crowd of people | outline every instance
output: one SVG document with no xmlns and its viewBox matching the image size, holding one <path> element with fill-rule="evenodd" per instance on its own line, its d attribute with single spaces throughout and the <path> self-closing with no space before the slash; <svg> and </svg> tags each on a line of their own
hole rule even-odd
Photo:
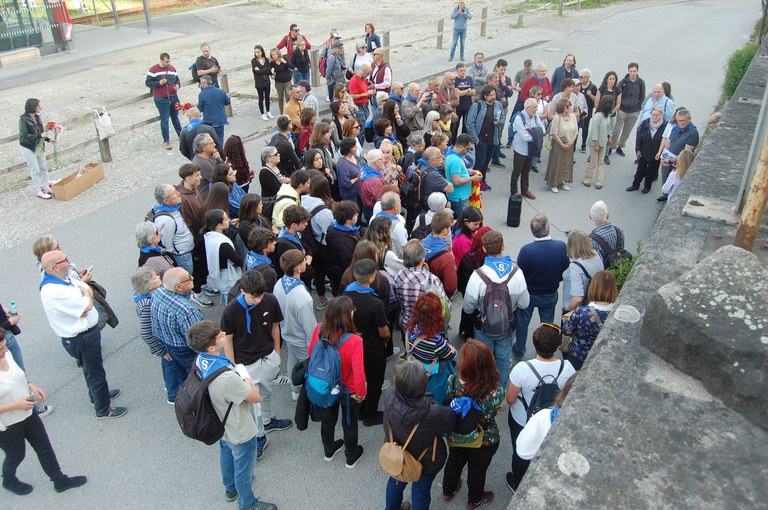
<svg viewBox="0 0 768 510">
<path fill-rule="evenodd" d="M 179 184 L 161 183 L 154 189 L 154 205 L 135 230 L 139 267 L 131 279 L 141 337 L 160 362 L 167 403 L 174 406 L 179 388 L 196 368 L 206 376 L 217 368 L 244 365 L 248 377 L 233 371 L 209 384 L 210 399 L 221 419 L 229 412 L 220 446 L 225 498 L 243 508 L 276 509 L 255 496 L 251 476 L 268 443 L 267 434 L 320 421 L 323 458 L 330 463 L 343 449 L 346 467 L 354 470 L 366 449 L 358 442 L 358 420 L 366 427 L 380 427 L 385 441 L 397 441 L 424 464 L 420 479 L 412 480 L 411 503 L 402 501 L 407 482 L 391 476 L 385 491 L 386 509 L 429 509 L 431 484 L 442 469 L 442 499 L 450 502 L 462 488 L 465 467 L 468 510 L 490 504 L 495 494 L 485 486 L 486 473 L 502 439 L 495 419 L 506 403 L 513 450 L 506 484 L 514 492 L 589 353 L 617 297 L 616 279 L 609 270 L 611 254 L 624 248 L 624 232 L 612 223 L 605 201 L 594 202 L 589 211 L 593 232 L 569 231 L 566 242 L 552 239 L 547 215 L 538 214 L 530 221 L 531 241 L 512 259 L 501 232 L 484 221 L 481 193 L 493 191 L 486 176 L 508 156 L 501 149 L 512 149 L 510 192 L 533 200 L 529 172 L 537 173 L 543 150 L 550 149 L 544 180 L 554 194 L 571 189 L 577 144 L 590 158 L 581 184 L 602 188 L 612 153 L 622 156 L 634 137 L 637 170 L 627 191 L 649 192 L 662 167 L 662 202 L 672 195 L 691 164 L 699 139 L 689 111 L 673 103 L 669 83 L 655 84 L 649 97 L 635 62 L 622 80 L 611 70 L 597 87 L 570 53 L 548 78 L 546 65 L 526 60 L 513 79 L 503 58 L 489 68 L 481 52 L 463 64 L 468 7 L 461 0 L 451 15 L 455 22 L 451 61 L 460 42 L 460 61 L 453 70 L 424 84 L 396 82 L 373 23 L 365 23 L 365 38 L 348 59 L 339 32 L 333 28 L 317 63 L 309 61 L 310 43 L 295 24 L 269 53 L 257 44 L 252 64 L 262 120 L 275 119 L 275 132 L 261 152 L 258 179 L 239 136 L 224 137 L 229 96 L 218 87 L 221 66 L 206 43 L 192 70 L 200 84 L 198 105 L 179 109 L 179 77 L 166 52 L 145 78 L 159 112 L 164 146 L 170 150 L 169 120 L 179 136 L 179 150 L 189 161 L 178 168 Z M 93 282 L 89 270 L 78 270 L 51 235 L 34 242 L 41 273 L 40 295 L 48 321 L 67 352 L 81 364 L 97 419 L 122 418 L 128 409 L 111 403 L 120 393 L 108 384 L 101 354 L 101 329 L 113 318 L 102 288 Z M 0 383 L 0 447 L 6 452 L 2 486 L 19 495 L 33 490 L 15 477 L 26 438 L 34 448 L 58 491 L 84 484 L 85 478 L 62 475 L 39 418 L 51 410 L 41 389 L 24 382 L 18 317 L 0 308 Z M 297 367 L 306 366 L 314 350 L 328 345 L 340 352 L 343 395 L 330 409 L 313 405 L 302 380 L 291 377 Z M 30 99 L 20 122 L 22 153 L 29 164 L 37 197 L 49 198 L 39 100 Z M 330 112 L 324 112 L 309 83 L 310 67 L 316 65 L 325 79 Z M 534 403 L 545 378 L 562 390 L 558 402 L 540 410 Z M 274 385 L 290 384 L 295 409 L 281 408 L 273 400 Z M 535 356 L 525 356 L 534 308 L 542 323 L 532 334 Z M 217 305 L 223 306 L 218 324 L 204 320 L 199 310 Z M 449 324 L 454 313 L 460 313 L 458 337 L 451 343 Z M 279 116 L 269 112 L 272 83 L 277 93 Z M 393 383 L 384 379 L 388 362 L 397 362 Z M 341 410 L 343 439 L 334 438 Z M 283 357 L 287 360 L 287 374 L 279 373 Z M 183 128 L 178 113 L 189 119 Z"/>
</svg>

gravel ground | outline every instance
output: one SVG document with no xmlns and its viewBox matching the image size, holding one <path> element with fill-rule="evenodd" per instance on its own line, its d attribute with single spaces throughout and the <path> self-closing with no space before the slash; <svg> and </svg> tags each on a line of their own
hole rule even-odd
<svg viewBox="0 0 768 510">
<path fill-rule="evenodd" d="M 147 68 L 154 63 L 160 51 L 169 51 L 182 76 L 186 74 L 186 63 L 194 60 L 201 37 L 211 43 L 214 55 L 227 67 L 247 63 L 255 42 L 268 48 L 283 35 L 291 21 L 298 20 L 312 43 L 321 44 L 331 27 L 337 27 L 345 37 L 362 32 L 362 18 L 346 11 L 349 1 L 323 2 L 321 11 L 316 3 L 308 0 L 280 1 L 271 0 L 269 5 L 235 5 L 197 11 L 195 15 L 221 27 L 227 34 L 205 34 L 191 35 L 118 53 L 107 70 L 69 75 L 56 80 L 8 90 L 5 95 L 9 105 L 20 111 L 27 97 L 38 97 L 42 100 L 45 120 L 60 120 L 90 111 L 94 107 L 145 93 L 143 79 Z M 33 198 L 26 169 L 3 178 L 5 210 L 15 212 L 6 219 L 0 248 L 7 248 L 33 236 L 52 231 L 56 226 L 92 211 L 171 175 L 171 170 L 185 161 L 177 151 L 163 151 L 158 140 L 158 127 L 156 123 L 112 139 L 113 162 L 105 165 L 106 179 L 70 202 L 44 201 Z M 626 3 L 597 10 L 570 11 L 566 17 L 558 18 L 551 12 L 526 15 L 526 30 L 535 41 L 537 28 L 555 29 L 564 34 L 580 28 L 616 10 L 627 8 Z M 120 128 L 154 116 L 158 113 L 150 99 L 112 111 L 115 127 Z M 88 162 L 98 160 L 98 149 L 94 145 L 62 158 L 58 169 L 51 172 L 52 180 L 58 180 Z M 238 117 L 254 119 L 253 129 L 238 130 L 241 137 L 259 130 L 256 100 L 234 97 L 233 106 Z M 82 122 L 73 126 L 66 126 L 59 145 L 66 147 L 94 136 L 95 130 L 91 122 Z M 393 51 L 390 59 L 394 66 L 423 59 L 424 48 L 434 47 L 433 39 L 423 43 Z M 230 75 L 230 90 L 253 93 L 252 75 L 246 70 Z M 397 24 L 387 18 L 392 10 L 378 3 L 369 5 L 366 19 L 383 20 L 378 31 Z M 452 1 L 421 1 L 422 9 L 429 19 L 450 12 Z M 17 143 L 0 145 L 0 158 L 8 164 L 22 162 Z M 511 18 L 506 22 L 488 24 L 488 38 L 503 38 L 517 18 Z M 6 116 L 0 123 L 0 137 L 17 133 L 17 118 L 15 114 Z M 182 102 L 196 100 L 197 88 L 184 86 L 179 95 Z M 406 34 L 401 31 L 392 35 L 392 43 L 419 36 L 412 30 Z M 488 4 L 491 12 L 501 13 L 506 2 L 495 1 Z M 479 25 L 470 29 L 468 40 L 479 35 Z M 259 27 L 258 39 L 253 36 L 254 27 Z M 450 44 L 450 34 L 446 34 L 446 46 Z M 473 14 L 479 19 L 479 5 Z M 511 64 L 512 72 L 518 64 Z"/>
</svg>

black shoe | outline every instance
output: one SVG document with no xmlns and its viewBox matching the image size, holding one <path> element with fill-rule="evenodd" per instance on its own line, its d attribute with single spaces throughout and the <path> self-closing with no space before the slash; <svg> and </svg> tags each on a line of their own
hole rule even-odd
<svg viewBox="0 0 768 510">
<path fill-rule="evenodd" d="M 512 148 L 512 141 L 510 141 L 504 146 L 507 150 L 508 149 Z"/>
<path fill-rule="evenodd" d="M 9 480 L 4 480 L 2 484 L 5 489 L 13 493 L 21 496 L 29 494 L 33 491 L 33 486 L 29 484 L 22 482 L 15 477 Z"/>
<path fill-rule="evenodd" d="M 638 159 L 635 159 L 633 163 L 636 165 L 640 162 L 639 161 Z"/>
<path fill-rule="evenodd" d="M 79 487 L 83 485 L 87 482 L 87 478 L 84 476 L 78 476 L 70 477 L 66 476 L 62 479 L 54 482 L 54 487 L 56 492 L 60 493 L 68 490 L 74 488 Z"/>
<path fill-rule="evenodd" d="M 620 146 L 616 150 L 616 154 L 622 157 L 625 157 L 626 155 Z"/>
<path fill-rule="evenodd" d="M 362 445 L 358 445 L 356 451 L 355 456 L 351 459 L 347 459 L 345 466 L 348 469 L 354 469 L 359 461 L 363 455 L 364 449 Z"/>
<path fill-rule="evenodd" d="M 513 494 L 516 492 L 516 488 L 514 487 L 513 480 L 513 473 L 511 472 L 507 472 L 506 475 L 506 483 L 508 487 L 512 492 Z"/>
<path fill-rule="evenodd" d="M 333 446 L 333 450 L 330 454 L 326 453 L 324 456 L 324 460 L 327 462 L 331 462 L 335 457 L 339 451 L 341 451 L 344 447 L 344 441 L 341 439 L 335 441 Z"/>
<path fill-rule="evenodd" d="M 374 416 L 370 416 L 363 419 L 363 425 L 367 427 L 375 426 L 383 424 L 383 411 L 377 411 Z"/>
<path fill-rule="evenodd" d="M 610 165 L 611 163 L 609 157 L 606 155 L 604 158 L 604 164 L 606 165 Z"/>
<path fill-rule="evenodd" d="M 627 188 L 626 189 L 627 192 L 631 192 L 636 191 L 639 189 L 639 186 L 631 185 L 633 186 L 631 186 Z"/>
<path fill-rule="evenodd" d="M 491 166 L 497 167 L 500 168 L 505 168 L 505 167 L 500 161 L 498 162 L 491 162 Z M 486 174 L 488 173 L 487 171 Z"/>
<path fill-rule="evenodd" d="M 651 188 L 649 187 L 645 187 L 647 188 L 643 188 L 641 192 L 642 194 L 646 194 L 650 192 Z"/>
<path fill-rule="evenodd" d="M 499 156 L 500 158 L 504 158 L 508 157 L 502 152 L 499 152 Z"/>
<path fill-rule="evenodd" d="M 539 173 L 539 171 L 537 167 L 532 166 L 531 169 L 531 171 L 535 173 Z"/>
<path fill-rule="evenodd" d="M 581 153 L 586 153 L 586 147 L 584 146 L 582 146 L 580 150 Z"/>
<path fill-rule="evenodd" d="M 662 203 L 667 201 L 668 197 L 666 194 L 664 194 L 656 199 L 657 202 Z"/>
</svg>

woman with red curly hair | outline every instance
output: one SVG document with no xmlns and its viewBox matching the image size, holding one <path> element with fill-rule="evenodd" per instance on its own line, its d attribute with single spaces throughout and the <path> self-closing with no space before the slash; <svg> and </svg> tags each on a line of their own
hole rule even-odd
<svg viewBox="0 0 768 510">
<path fill-rule="evenodd" d="M 465 397 L 471 398 L 473 408 L 479 407 L 482 414 L 479 419 L 476 430 L 482 430 L 481 446 L 475 448 L 463 446 L 451 445 L 449 434 L 449 456 L 445 467 L 443 481 L 443 500 L 447 502 L 452 500 L 461 488 L 461 472 L 468 463 L 467 481 L 468 493 L 466 508 L 472 510 L 488 504 L 494 500 L 494 492 L 484 490 L 487 470 L 499 446 L 499 431 L 495 418 L 504 401 L 504 390 L 499 385 L 499 375 L 494 356 L 490 349 L 480 341 L 471 338 L 461 347 L 461 352 L 458 377 L 452 377 L 449 382 L 448 399 L 458 399 Z"/>
<path fill-rule="evenodd" d="M 226 160 L 236 172 L 236 184 L 247 194 L 250 184 L 254 176 L 254 172 L 250 168 L 245 152 L 244 146 L 240 137 L 236 135 L 231 135 L 226 141 L 223 149 Z"/>
<path fill-rule="evenodd" d="M 456 356 L 456 350 L 442 334 L 445 327 L 442 300 L 433 292 L 428 292 L 420 296 L 414 305 L 410 321 L 406 326 L 406 352 L 423 364 L 429 379 L 428 391 L 432 394 L 436 402 L 442 404 L 447 390 L 447 383 L 449 375 L 456 374 L 452 363 Z"/>
</svg>

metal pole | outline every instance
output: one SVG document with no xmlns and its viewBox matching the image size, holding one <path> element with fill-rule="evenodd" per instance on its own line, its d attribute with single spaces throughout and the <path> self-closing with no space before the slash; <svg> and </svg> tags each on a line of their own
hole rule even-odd
<svg viewBox="0 0 768 510">
<path fill-rule="evenodd" d="M 319 54 L 319 49 L 313 49 L 310 51 L 311 73 L 311 84 L 312 88 L 321 86 L 320 78 L 319 63 L 320 59 Z M 331 51 L 330 49 L 327 51 Z"/>
<path fill-rule="evenodd" d="M 486 37 L 487 23 L 488 13 L 488 9 L 487 7 L 483 7 L 481 13 L 481 29 L 480 33 L 481 37 Z"/>
<path fill-rule="evenodd" d="M 149 6 L 149 0 L 143 0 L 143 5 L 146 22 L 147 27 L 147 31 L 148 33 L 152 33 L 151 22 L 151 14 Z"/>
<path fill-rule="evenodd" d="M 98 26 L 100 23 L 99 15 L 98 12 L 95 0 L 92 0 L 93 7 L 94 11 L 95 19 Z"/>
<path fill-rule="evenodd" d="M 385 62 L 390 63 L 390 52 L 389 48 L 390 44 L 390 31 L 385 31 L 382 35 L 382 42 L 384 49 L 384 58 Z"/>
<path fill-rule="evenodd" d="M 114 18 L 116 31 L 117 30 L 119 29 L 119 16 L 117 11 L 116 4 L 115 0 L 111 0 L 111 6 Z"/>
<path fill-rule="evenodd" d="M 756 171 L 737 230 L 734 242 L 735 246 L 751 251 L 760 226 L 761 220 L 764 214 L 768 200 L 768 135 L 763 141 L 759 160 Z"/>
<path fill-rule="evenodd" d="M 230 91 L 228 81 L 228 74 L 220 74 L 220 86 L 222 91 L 223 89 L 228 95 Z M 225 109 L 227 117 L 233 117 L 233 111 L 231 105 L 226 105 Z"/>
<path fill-rule="evenodd" d="M 440 18 L 437 23 L 437 49 L 443 49 L 443 39 L 444 23 L 444 19 Z"/>
</svg>

